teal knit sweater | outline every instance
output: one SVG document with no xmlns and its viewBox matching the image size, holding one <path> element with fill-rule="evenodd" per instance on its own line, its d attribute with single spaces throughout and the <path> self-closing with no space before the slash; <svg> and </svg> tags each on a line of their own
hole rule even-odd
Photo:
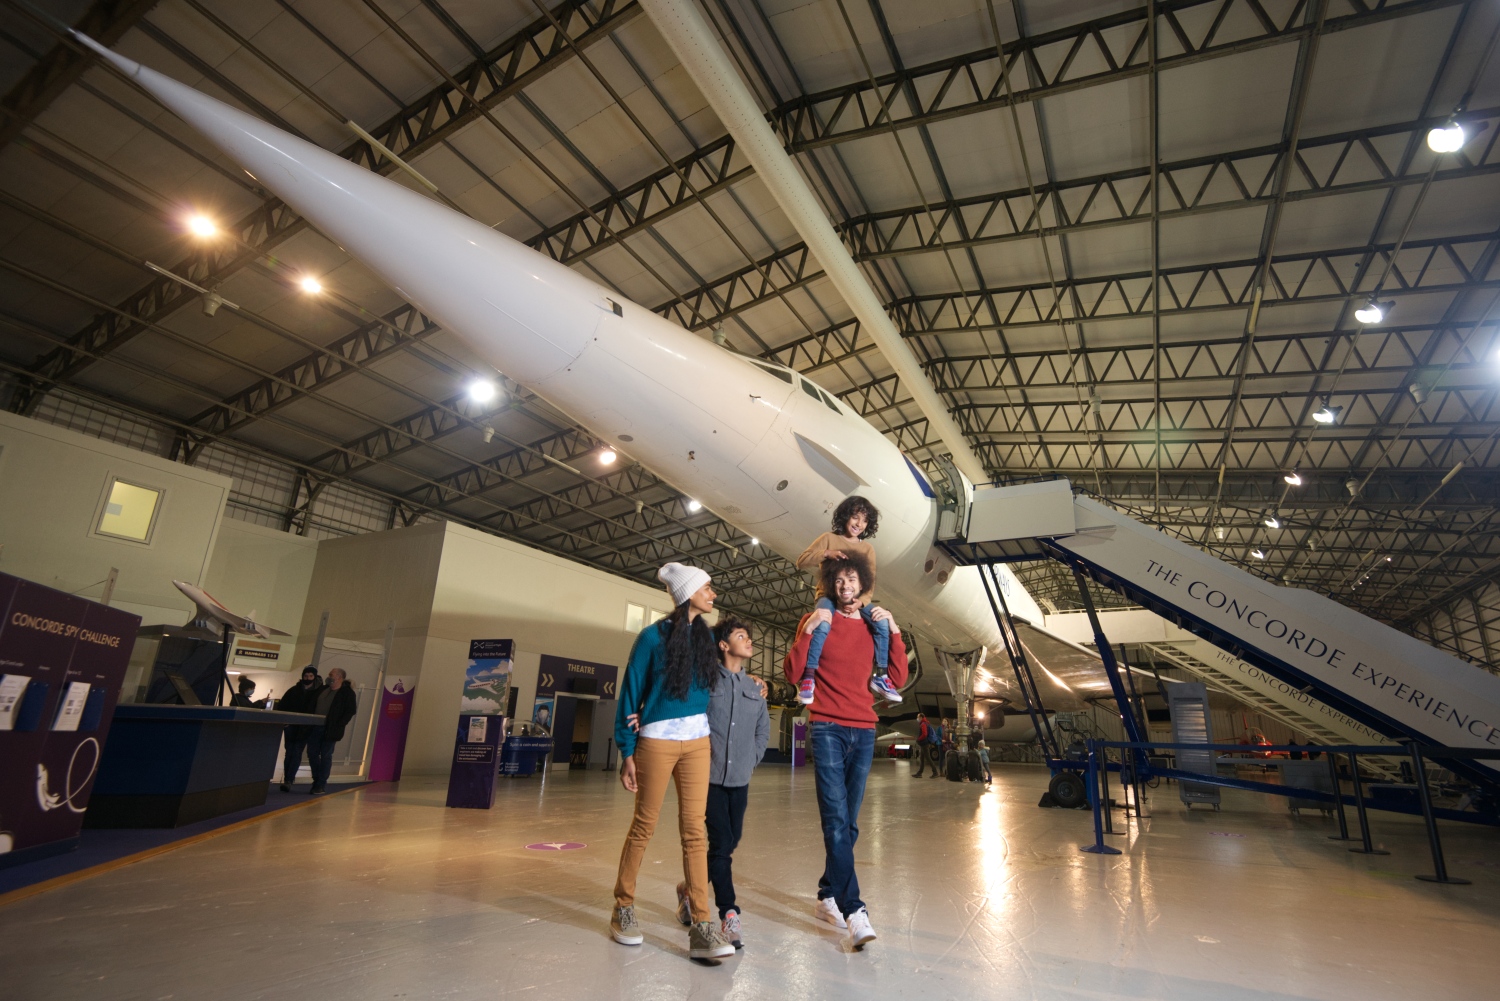
<svg viewBox="0 0 1500 1001">
<path fill-rule="evenodd" d="M 671 698 L 664 690 L 667 641 L 670 627 L 663 621 L 646 627 L 638 634 L 629 657 L 623 685 L 617 705 L 615 737 L 622 758 L 634 756 L 637 734 L 628 725 L 627 716 L 638 712 L 640 728 L 658 721 L 706 714 L 711 692 L 694 677 L 686 698 L 681 700 Z"/>
</svg>

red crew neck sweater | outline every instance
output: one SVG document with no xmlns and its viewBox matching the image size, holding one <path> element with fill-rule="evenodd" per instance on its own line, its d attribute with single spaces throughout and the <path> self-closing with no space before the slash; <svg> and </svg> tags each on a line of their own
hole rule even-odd
<svg viewBox="0 0 1500 1001">
<path fill-rule="evenodd" d="M 849 618 L 835 612 L 816 675 L 815 699 L 810 708 L 812 720 L 832 722 L 851 727 L 875 728 L 877 718 L 873 706 L 875 697 L 868 687 L 874 661 L 874 639 L 862 617 Z M 807 616 L 798 625 L 797 640 L 785 658 L 783 667 L 787 678 L 794 686 L 799 683 L 805 666 L 811 636 L 805 632 Z M 889 654 L 889 681 L 899 689 L 908 679 L 908 662 L 902 634 L 892 632 Z"/>
</svg>

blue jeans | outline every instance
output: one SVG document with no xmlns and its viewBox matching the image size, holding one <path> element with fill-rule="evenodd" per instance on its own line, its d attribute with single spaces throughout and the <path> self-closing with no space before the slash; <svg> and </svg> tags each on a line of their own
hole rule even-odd
<svg viewBox="0 0 1500 1001">
<path fill-rule="evenodd" d="M 865 906 L 859 897 L 859 888 L 854 866 L 854 847 L 858 837 L 858 818 L 873 757 L 875 728 L 849 727 L 827 721 L 815 720 L 811 724 L 811 746 L 813 751 L 816 789 L 825 849 L 825 870 L 819 882 L 818 899 L 833 898 L 843 915 L 847 916 Z"/>
<path fill-rule="evenodd" d="M 872 630 L 875 647 L 875 661 L 874 676 L 883 677 L 888 673 L 890 637 L 890 620 L 875 621 L 871 617 L 875 604 L 863 606 L 861 613 L 866 623 Z M 814 676 L 817 671 L 822 651 L 831 627 L 828 623 L 820 623 L 813 632 L 809 645 L 805 670 L 803 675 L 804 679 Z M 816 608 L 834 613 L 835 608 L 829 597 L 818 598 Z"/>
</svg>

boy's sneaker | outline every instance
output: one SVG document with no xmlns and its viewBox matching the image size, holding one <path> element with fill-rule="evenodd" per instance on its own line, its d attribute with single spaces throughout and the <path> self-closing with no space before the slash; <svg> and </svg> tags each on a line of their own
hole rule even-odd
<svg viewBox="0 0 1500 1001">
<path fill-rule="evenodd" d="M 838 907 L 834 897 L 819 898 L 816 903 L 814 913 L 816 917 L 841 929 L 846 928 L 846 922 Z"/>
<path fill-rule="evenodd" d="M 633 906 L 616 906 L 613 911 L 610 927 L 612 938 L 620 944 L 633 946 L 643 944 L 643 935 L 636 918 Z"/>
<path fill-rule="evenodd" d="M 735 947 L 725 938 L 717 924 L 710 921 L 692 923 L 689 930 L 689 950 L 690 958 L 696 960 L 718 959 L 734 955 Z"/>
<path fill-rule="evenodd" d="M 676 887 L 677 901 L 676 915 L 677 919 L 682 925 L 687 926 L 692 924 L 691 911 L 686 882 L 679 882 Z"/>
<path fill-rule="evenodd" d="M 871 925 L 866 909 L 862 907 L 848 916 L 847 922 L 848 930 L 846 938 L 846 942 L 852 950 L 860 950 L 869 942 L 874 941 L 877 937 Z"/>
<path fill-rule="evenodd" d="M 741 923 L 738 909 L 730 909 L 722 920 L 721 927 L 722 936 L 736 949 L 743 948 Z"/>
<path fill-rule="evenodd" d="M 903 698 L 897 689 L 891 685 L 887 677 L 880 675 L 872 676 L 869 687 L 872 692 L 891 703 L 901 703 Z"/>
<path fill-rule="evenodd" d="M 811 678 L 806 678 L 799 684 L 798 698 L 798 702 L 804 705 L 809 705 L 813 703 L 815 695 L 815 679 Z"/>
</svg>

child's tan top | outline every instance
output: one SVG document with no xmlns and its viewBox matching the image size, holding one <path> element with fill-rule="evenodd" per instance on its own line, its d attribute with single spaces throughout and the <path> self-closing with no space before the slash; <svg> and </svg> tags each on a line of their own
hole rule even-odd
<svg viewBox="0 0 1500 1001">
<path fill-rule="evenodd" d="M 821 582 L 821 566 L 824 561 L 824 554 L 830 551 L 852 552 L 865 559 L 873 576 L 876 568 L 876 556 L 872 545 L 864 540 L 852 539 L 830 532 L 825 532 L 817 537 L 796 560 L 796 566 L 800 569 L 811 570 L 817 579 L 817 594 L 819 598 L 825 597 Z M 873 601 L 873 589 L 861 596 L 862 605 L 868 605 Z"/>
</svg>

